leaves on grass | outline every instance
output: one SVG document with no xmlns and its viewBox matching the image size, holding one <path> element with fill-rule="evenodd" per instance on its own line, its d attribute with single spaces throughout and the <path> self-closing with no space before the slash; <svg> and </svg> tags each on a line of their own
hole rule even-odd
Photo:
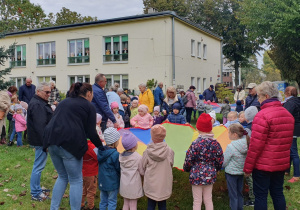
<svg viewBox="0 0 300 210">
<path fill-rule="evenodd" d="M 4 205 L 6 203 L 2 201 L 1 203 L 0 201 L 0 205 Z"/>
<path fill-rule="evenodd" d="M 8 189 L 6 188 L 2 191 L 6 192 L 13 191 L 13 189 Z"/>
<path fill-rule="evenodd" d="M 180 207 L 176 205 L 174 207 L 175 210 L 180 210 Z"/>
<path fill-rule="evenodd" d="M 0 184 L 0 187 L 4 186 L 1 182 Z"/>
<path fill-rule="evenodd" d="M 63 198 L 68 198 L 70 196 L 66 194 L 65 195 L 64 193 Z"/>
<path fill-rule="evenodd" d="M 35 203 L 32 203 L 32 207 L 35 208 L 36 204 L 35 206 Z"/>
<path fill-rule="evenodd" d="M 7 172 L 9 169 L 10 168 L 6 168 Z"/>
<path fill-rule="evenodd" d="M 0 174 L 0 177 L 2 177 L 2 174 Z"/>
<path fill-rule="evenodd" d="M 292 188 L 289 186 L 285 186 L 286 189 L 289 190 Z"/>
<path fill-rule="evenodd" d="M 16 195 L 12 195 L 12 199 L 15 200 L 19 199 L 18 198 Z"/>
<path fill-rule="evenodd" d="M 7 194 L 8 197 L 11 197 L 13 195 Z"/>
<path fill-rule="evenodd" d="M 56 179 L 58 178 L 58 175 L 55 175 L 51 178 Z"/>
<path fill-rule="evenodd" d="M 20 163 L 19 165 L 18 163 L 14 168 L 16 169 L 21 167 Z"/>
<path fill-rule="evenodd" d="M 26 186 L 24 182 L 22 185 L 21 183 L 21 187 L 25 187 Z"/>
<path fill-rule="evenodd" d="M 21 196 L 25 196 L 27 192 L 26 190 L 24 191 L 23 191 L 19 194 L 20 198 Z"/>
<path fill-rule="evenodd" d="M 22 201 L 21 203 L 20 201 L 20 205 L 23 205 Z"/>
<path fill-rule="evenodd" d="M 30 162 L 31 160 L 31 158 L 27 158 L 29 159 L 25 158 L 25 161 Z"/>
</svg>

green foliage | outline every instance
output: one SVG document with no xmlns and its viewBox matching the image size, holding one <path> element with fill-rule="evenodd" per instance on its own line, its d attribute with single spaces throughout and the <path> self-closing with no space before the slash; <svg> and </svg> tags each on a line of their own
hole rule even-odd
<svg viewBox="0 0 300 210">
<path fill-rule="evenodd" d="M 157 80 L 154 80 L 154 78 L 152 79 L 147 80 L 146 87 L 147 85 L 147 88 L 151 90 L 151 89 L 156 87 L 157 83 Z"/>
<path fill-rule="evenodd" d="M 223 124 L 223 115 L 219 113 L 216 113 L 216 120 L 220 122 L 220 124 Z"/>
<path fill-rule="evenodd" d="M 223 103 L 223 101 L 225 98 L 229 100 L 230 103 L 234 103 L 234 95 L 230 89 L 226 88 L 226 84 L 221 84 L 218 86 L 218 90 L 216 91 L 216 95 L 220 103 Z"/>
<path fill-rule="evenodd" d="M 265 81 L 281 81 L 281 78 L 280 71 L 276 66 L 275 64 L 271 59 L 269 55 L 270 51 L 266 51 L 263 56 L 263 64 L 262 69 L 264 73 L 266 76 Z"/>
<path fill-rule="evenodd" d="M 188 5 L 187 5 L 185 0 L 143 0 L 144 8 L 144 13 L 147 14 L 149 8 L 153 8 L 157 10 L 158 11 L 165 11 L 169 10 L 171 11 L 175 11 L 177 15 L 185 17 L 188 13 Z"/>
<path fill-rule="evenodd" d="M 66 97 L 66 93 L 64 93 L 60 91 L 59 92 L 59 96 L 60 94 L 61 101 L 65 99 Z"/>
<path fill-rule="evenodd" d="M 15 48 L 15 44 L 13 44 L 7 49 L 6 50 L 3 46 L 1 47 L 0 48 L 0 65 L 3 66 L 4 66 L 6 61 L 11 57 L 13 52 Z M 2 70 L 0 70 L 0 90 L 2 90 L 6 89 L 13 84 L 12 81 L 4 81 L 4 76 L 9 74 L 11 71 L 11 66 L 7 67 Z"/>
<path fill-rule="evenodd" d="M 259 69 L 258 68 L 258 64 L 256 56 L 251 56 L 249 59 L 249 63 L 246 67 L 242 67 L 241 69 L 242 75 L 241 77 L 244 85 L 245 87 L 250 83 L 254 83 L 258 84 L 262 82 L 263 80 L 264 74 L 262 73 L 264 72 Z"/>
</svg>

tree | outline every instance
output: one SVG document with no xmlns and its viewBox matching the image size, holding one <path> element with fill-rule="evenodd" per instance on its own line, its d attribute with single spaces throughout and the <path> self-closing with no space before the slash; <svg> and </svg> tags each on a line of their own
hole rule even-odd
<svg viewBox="0 0 300 210">
<path fill-rule="evenodd" d="M 187 4 L 185 0 L 143 0 L 144 8 L 144 13 L 147 14 L 149 8 L 153 8 L 157 10 L 158 11 L 166 11 L 168 10 L 175 11 L 179 16 L 186 17 L 188 13 L 188 8 Z"/>
<path fill-rule="evenodd" d="M 14 51 L 15 45 L 13 44 L 7 49 L 3 48 L 5 47 L 0 47 L 0 65 L 3 66 L 4 66 L 6 61 L 11 57 Z M 11 71 L 11 66 L 1 70 L 0 71 L 0 90 L 3 90 L 7 88 L 7 87 L 12 85 L 11 81 L 4 81 L 5 78 L 2 76 L 9 74 Z"/>
<path fill-rule="evenodd" d="M 264 80 L 267 81 L 281 81 L 281 78 L 280 71 L 276 66 L 272 60 L 269 55 L 270 51 L 266 51 L 263 56 L 263 64 L 262 69 L 264 73 L 266 76 Z"/>
<path fill-rule="evenodd" d="M 258 68 L 258 64 L 257 59 L 255 55 L 251 56 L 250 57 L 248 60 L 249 64 L 245 67 L 243 67 L 241 68 L 242 76 L 242 80 L 245 87 L 250 83 L 254 83 L 259 84 L 263 81 L 264 77 L 263 71 L 259 70 Z"/>
</svg>

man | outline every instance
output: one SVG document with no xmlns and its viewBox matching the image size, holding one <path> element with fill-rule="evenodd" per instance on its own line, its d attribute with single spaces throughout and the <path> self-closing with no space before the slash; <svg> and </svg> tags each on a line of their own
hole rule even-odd
<svg viewBox="0 0 300 210">
<path fill-rule="evenodd" d="M 158 86 L 154 91 L 154 98 L 155 106 L 161 106 L 163 102 L 164 98 L 163 89 L 162 91 L 163 85 L 163 84 L 164 83 L 160 82 L 159 81 Z"/>
<path fill-rule="evenodd" d="M 258 102 L 257 93 L 255 87 L 257 86 L 256 83 L 250 83 L 246 89 L 249 89 L 249 93 L 245 101 L 246 101 L 245 107 L 245 111 L 248 107 L 252 106 L 255 106 L 259 108 L 260 108 L 260 103 Z"/>
<path fill-rule="evenodd" d="M 154 97 L 151 90 L 147 89 L 145 84 L 143 83 L 142 82 L 139 86 L 140 93 L 139 98 L 139 105 L 143 104 L 147 106 L 149 110 L 147 111 L 150 113 L 154 112 L 153 111 L 154 105 Z"/>
<path fill-rule="evenodd" d="M 100 73 L 96 75 L 95 79 L 95 83 L 93 86 L 93 92 L 94 98 L 93 96 L 92 102 L 94 105 L 96 109 L 96 112 L 100 114 L 102 117 L 102 121 L 100 125 L 103 133 L 106 128 L 106 124 L 108 119 L 109 119 L 114 123 L 114 127 L 118 129 L 119 125 L 116 120 L 112 111 L 110 108 L 106 94 L 104 90 L 107 80 L 104 75 Z"/>
<path fill-rule="evenodd" d="M 43 152 L 43 138 L 44 130 L 46 126 L 50 120 L 52 116 L 53 112 L 49 104 L 48 103 L 48 99 L 50 95 L 51 91 L 50 84 L 45 82 L 38 84 L 36 94 L 32 98 L 28 106 L 27 117 L 28 141 L 30 145 L 34 146 L 35 150 L 35 158 L 34 162 L 30 181 L 31 195 L 32 200 L 41 201 L 50 198 L 44 193 L 50 190 L 42 190 L 40 184 L 41 173 L 45 167 L 47 160 L 47 152 Z"/>
<path fill-rule="evenodd" d="M 32 79 L 30 78 L 26 78 L 26 83 L 19 88 L 19 101 L 23 101 L 27 103 L 28 105 L 30 101 L 35 94 L 36 86 L 32 84 Z"/>
<path fill-rule="evenodd" d="M 50 81 L 51 89 L 51 93 L 49 98 L 48 101 L 51 107 L 52 104 L 53 105 L 57 106 L 61 99 L 60 96 L 59 91 L 56 87 L 55 81 L 51 80 L 53 81 Z"/>
<path fill-rule="evenodd" d="M 216 94 L 214 90 L 214 86 L 213 85 L 209 85 L 211 86 L 203 92 L 203 96 L 205 101 L 208 101 L 209 100 L 214 103 L 216 100 Z"/>
</svg>

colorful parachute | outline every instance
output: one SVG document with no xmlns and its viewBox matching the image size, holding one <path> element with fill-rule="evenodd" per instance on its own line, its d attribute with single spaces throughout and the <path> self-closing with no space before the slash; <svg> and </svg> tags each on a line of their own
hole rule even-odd
<svg viewBox="0 0 300 210">
<path fill-rule="evenodd" d="M 163 123 L 162 125 L 166 128 L 167 134 L 165 140 L 167 143 L 173 150 L 175 154 L 174 161 L 174 167 L 177 167 L 178 169 L 182 169 L 186 153 L 187 150 L 193 141 L 198 138 L 198 133 L 192 126 L 188 125 L 184 125 L 169 123 Z M 150 129 L 145 130 L 140 128 L 130 128 L 128 129 L 123 129 L 119 130 L 121 137 L 126 132 L 131 132 L 137 138 L 138 142 L 138 147 L 137 152 L 142 155 L 145 150 L 147 146 L 151 141 Z M 227 146 L 230 142 L 227 129 L 223 126 L 218 126 L 213 128 L 213 132 L 216 138 L 222 147 L 223 151 L 225 151 Z M 118 147 L 118 150 L 120 153 L 124 151 L 122 144 L 120 143 Z"/>
<path fill-rule="evenodd" d="M 222 105 L 225 105 L 221 103 L 211 103 L 213 109 L 216 113 L 220 113 Z M 235 111 L 236 109 L 236 104 L 229 104 L 231 107 L 231 111 Z M 207 104 L 206 101 L 205 104 Z"/>
</svg>

